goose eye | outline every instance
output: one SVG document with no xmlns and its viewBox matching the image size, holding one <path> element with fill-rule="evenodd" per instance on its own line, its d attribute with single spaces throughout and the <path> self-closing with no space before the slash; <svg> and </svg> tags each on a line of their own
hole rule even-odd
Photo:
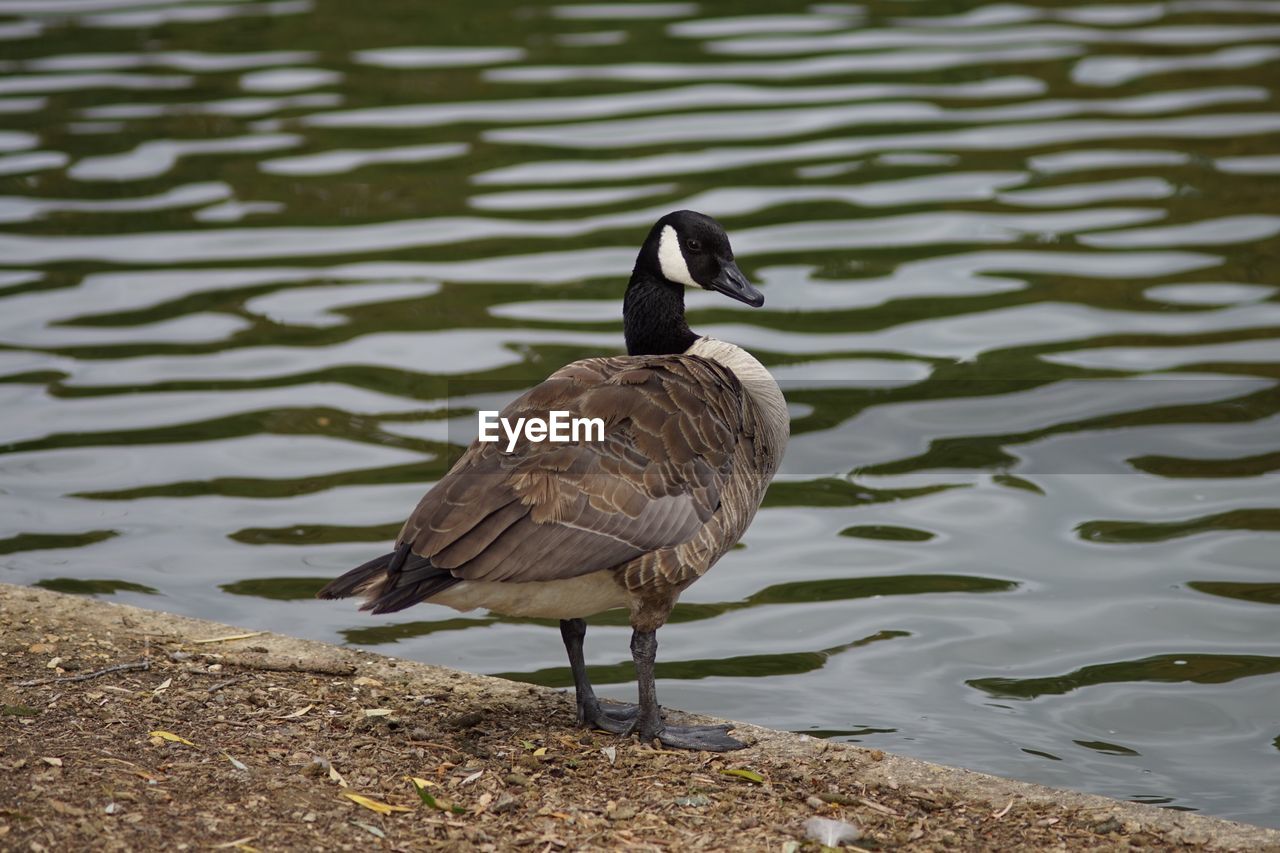
<svg viewBox="0 0 1280 853">
<path fill-rule="evenodd" d="M 687 249 L 693 252 L 697 252 L 701 250 L 701 243 L 696 239 L 692 238 L 688 238 L 685 245 Z"/>
</svg>

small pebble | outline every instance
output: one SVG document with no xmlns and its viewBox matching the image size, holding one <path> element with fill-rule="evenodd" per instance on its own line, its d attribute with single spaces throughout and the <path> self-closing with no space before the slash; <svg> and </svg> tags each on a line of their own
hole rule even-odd
<svg viewBox="0 0 1280 853">
<path fill-rule="evenodd" d="M 304 766 L 301 772 L 305 775 L 311 777 L 317 777 L 327 775 L 330 768 L 330 762 L 326 759 L 317 756 L 312 759 L 311 762 Z"/>
<path fill-rule="evenodd" d="M 473 711 L 461 714 L 450 720 L 448 724 L 451 728 L 460 730 L 474 727 L 482 721 L 483 717 L 481 713 Z"/>
<path fill-rule="evenodd" d="M 498 799 L 489 809 L 490 812 L 497 814 L 505 813 L 514 810 L 518 805 L 518 800 L 507 794 L 503 794 Z"/>
<path fill-rule="evenodd" d="M 608 820 L 615 821 L 621 821 L 633 819 L 637 813 L 636 809 L 632 806 L 626 803 L 622 803 L 611 809 L 607 810 L 605 816 Z"/>
<path fill-rule="evenodd" d="M 710 804 L 711 800 L 703 794 L 696 794 L 695 795 L 683 796 L 675 798 L 675 804 L 679 806 L 692 807 L 702 807 Z"/>
<path fill-rule="evenodd" d="M 1100 834 L 1107 834 L 1120 831 L 1122 827 L 1119 821 L 1112 817 L 1095 824 L 1092 828 L 1093 832 Z"/>
</svg>

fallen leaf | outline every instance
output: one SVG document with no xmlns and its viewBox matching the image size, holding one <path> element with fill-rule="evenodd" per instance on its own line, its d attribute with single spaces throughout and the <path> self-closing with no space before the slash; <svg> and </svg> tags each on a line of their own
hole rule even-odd
<svg viewBox="0 0 1280 853">
<path fill-rule="evenodd" d="M 252 638 L 264 635 L 268 633 L 267 631 L 251 632 L 190 641 L 193 644 L 208 644 L 229 641 Z"/>
<path fill-rule="evenodd" d="M 282 719 L 289 719 L 301 717 L 314 708 L 314 704 L 310 704 L 281 718 Z"/>
<path fill-rule="evenodd" d="M 194 747 L 196 745 L 189 740 L 174 733 L 162 730 L 154 730 L 147 733 L 152 737 L 157 737 L 167 741 L 178 743 Z"/>
<path fill-rule="evenodd" d="M 373 678 L 365 676 L 361 676 L 354 679 L 352 683 L 358 686 L 367 686 L 380 687 L 385 685 L 383 683 Z"/>
<path fill-rule="evenodd" d="M 57 757 L 42 757 L 40 760 L 54 767 L 62 767 L 63 763 L 62 759 Z"/>
<path fill-rule="evenodd" d="M 393 713 L 392 709 L 386 708 L 373 708 L 371 709 L 364 709 L 364 715 L 367 717 L 377 717 L 388 716 Z"/>
<path fill-rule="evenodd" d="M 417 778 L 409 777 L 416 791 L 422 802 L 429 807 L 442 811 L 448 811 L 455 814 L 462 814 L 467 811 L 460 806 L 452 804 L 446 801 L 437 799 L 427 791 L 425 785 L 419 785 Z"/>
<path fill-rule="evenodd" d="M 152 695 L 155 696 L 168 689 L 172 683 L 172 678 L 167 678 L 157 687 L 152 691 Z"/>
<path fill-rule="evenodd" d="M 329 778 L 343 788 L 349 787 L 348 783 L 342 775 L 337 771 L 335 767 L 331 765 L 328 774 Z"/>
<path fill-rule="evenodd" d="M 231 841 L 213 845 L 212 849 L 225 849 L 233 847 L 245 851 L 252 851 L 256 852 L 255 848 L 247 847 L 247 842 L 252 840 L 257 837 L 252 835 Z"/>
<path fill-rule="evenodd" d="M 62 661 L 64 659 L 60 657 L 55 657 L 46 662 L 46 668 L 52 669 L 56 669 Z"/>
<path fill-rule="evenodd" d="M 472 783 L 479 779 L 485 771 L 483 769 L 470 774 L 461 781 L 460 785 L 464 786 Z"/>
<path fill-rule="evenodd" d="M 243 763 L 224 752 L 223 755 L 233 766 L 236 770 L 247 771 L 248 767 Z"/>
<path fill-rule="evenodd" d="M 543 746 L 536 749 L 532 753 L 534 757 L 538 757 L 543 756 L 547 754 L 547 747 Z"/>
<path fill-rule="evenodd" d="M 1009 813 L 1014 804 L 1014 800 L 1010 800 L 1007 805 L 998 811 L 993 813 L 992 817 L 996 819 L 1002 818 Z"/>
<path fill-rule="evenodd" d="M 409 812 L 413 810 L 411 807 L 390 805 L 356 793 L 348 791 L 342 791 L 341 794 L 361 806 L 377 813 L 387 815 L 396 812 Z"/>
<path fill-rule="evenodd" d="M 349 822 L 355 826 L 363 829 L 381 839 L 385 839 L 386 837 L 385 833 L 379 828 L 372 825 L 353 820 Z"/>
<path fill-rule="evenodd" d="M 613 746 L 609 746 L 601 748 L 601 751 L 611 764 L 616 763 L 617 753 L 617 749 Z"/>
<path fill-rule="evenodd" d="M 416 787 L 423 787 L 434 786 L 438 783 L 420 777 L 406 776 L 405 778 L 411 781 Z"/>
<path fill-rule="evenodd" d="M 754 784 L 764 784 L 765 778 L 757 772 L 743 768 L 734 768 L 719 771 L 721 775 L 731 776 L 743 779 Z"/>
</svg>

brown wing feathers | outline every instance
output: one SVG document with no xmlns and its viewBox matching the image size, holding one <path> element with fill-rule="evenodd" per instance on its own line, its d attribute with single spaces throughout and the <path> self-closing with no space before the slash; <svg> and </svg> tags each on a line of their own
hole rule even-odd
<svg viewBox="0 0 1280 853">
<path fill-rule="evenodd" d="M 410 606 L 462 580 L 531 582 L 568 578 L 621 565 L 650 551 L 675 546 L 692 538 L 715 513 L 731 471 L 736 441 L 745 419 L 741 384 L 718 363 L 692 356 L 595 358 L 570 364 L 508 406 L 502 417 L 546 417 L 551 410 L 566 410 L 576 417 L 599 417 L 605 421 L 605 441 L 570 444 L 521 440 L 509 455 L 495 443 L 474 443 L 449 473 L 426 494 L 400 533 L 397 551 L 352 570 L 326 587 L 321 597 L 367 596 L 366 607 L 382 613 Z"/>
</svg>

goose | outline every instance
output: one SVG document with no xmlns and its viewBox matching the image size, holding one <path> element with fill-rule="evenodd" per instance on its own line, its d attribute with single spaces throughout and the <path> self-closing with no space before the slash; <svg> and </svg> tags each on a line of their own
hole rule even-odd
<svg viewBox="0 0 1280 853">
<path fill-rule="evenodd" d="M 747 529 L 780 462 L 789 434 L 789 417 L 782 391 L 763 365 L 743 348 L 692 332 L 685 319 L 684 288 L 712 290 L 756 308 L 765 300 L 738 268 L 725 230 L 710 216 L 682 209 L 656 221 L 640 249 L 622 304 L 627 356 L 591 358 L 570 363 L 508 405 L 500 414 L 509 422 L 559 411 L 604 421 L 603 439 L 562 442 L 534 441 L 526 431 L 511 443 L 474 441 L 449 472 L 423 497 L 397 537 L 395 549 L 345 573 L 321 589 L 318 598 L 363 597 L 363 610 L 388 614 L 425 601 L 465 611 L 481 607 L 503 615 L 557 619 L 572 670 L 579 724 L 675 748 L 723 752 L 746 746 L 726 733 L 733 727 L 666 725 L 655 692 L 656 631 L 666 622 L 680 594 L 731 549 Z M 601 704 L 588 678 L 583 653 L 587 617 L 616 607 L 629 609 L 639 704 Z"/>
</svg>

